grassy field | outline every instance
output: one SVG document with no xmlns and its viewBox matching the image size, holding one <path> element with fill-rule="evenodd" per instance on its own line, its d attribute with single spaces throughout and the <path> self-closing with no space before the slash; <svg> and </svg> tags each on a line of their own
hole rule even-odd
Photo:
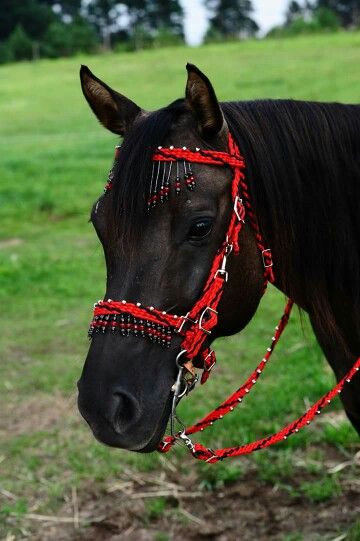
<svg viewBox="0 0 360 541">
<path fill-rule="evenodd" d="M 93 438 L 75 410 L 76 386 L 88 345 L 86 332 L 93 300 L 102 297 L 105 275 L 101 249 L 88 221 L 90 206 L 102 189 L 111 163 L 116 139 L 97 124 L 81 94 L 77 73 L 81 62 L 87 64 L 94 73 L 145 108 L 154 109 L 183 95 L 186 60 L 199 65 L 212 79 L 220 99 L 289 98 L 351 102 L 360 102 L 360 32 L 294 39 L 212 45 L 196 49 L 181 48 L 11 65 L 0 67 L 0 301 L 1 305 L 0 380 L 0 538 L 21 539 L 34 536 L 43 523 L 33 516 L 58 514 L 75 495 L 80 504 L 90 484 L 94 494 L 103 495 L 110 483 L 123 479 L 124 472 L 152 472 L 174 467 L 181 473 L 192 471 L 196 485 L 209 491 L 238 480 L 252 470 L 261 482 L 280 486 L 290 497 L 315 502 L 335 500 L 344 488 L 342 475 L 355 478 L 360 470 L 351 459 L 359 448 L 359 439 L 343 416 L 338 402 L 317 424 L 273 450 L 265 451 L 248 459 L 211 467 L 191 463 L 180 448 L 170 459 L 126 453 L 101 446 Z M 244 442 L 274 430 L 296 416 L 333 384 L 333 377 L 305 321 L 301 327 L 297 314 L 290 324 L 266 374 L 239 412 L 220 423 L 209 436 L 204 434 L 202 441 L 214 446 Z M 208 410 L 234 388 L 234 381 L 242 381 L 262 355 L 285 302 L 281 294 L 271 290 L 248 329 L 242 335 L 217 341 L 218 368 L 204 389 L 199 389 L 181 408 L 182 415 L 189 420 Z M 145 507 L 148 522 L 167 512 L 167 502 L 158 497 Z M 347 523 L 338 533 L 349 539 L 360 539 L 360 526 Z M 338 462 L 340 456 L 351 465 L 329 473 L 331 457 Z M 308 539 L 296 526 L 290 536 L 278 539 Z"/>
</svg>

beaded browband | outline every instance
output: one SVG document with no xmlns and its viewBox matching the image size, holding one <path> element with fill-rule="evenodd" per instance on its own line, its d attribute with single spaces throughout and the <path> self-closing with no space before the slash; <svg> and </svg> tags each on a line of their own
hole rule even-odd
<svg viewBox="0 0 360 541">
<path fill-rule="evenodd" d="M 218 322 L 218 307 L 228 276 L 226 265 L 229 254 L 239 255 L 239 235 L 246 218 L 252 229 L 263 262 L 264 274 L 264 292 L 269 281 L 274 282 L 273 265 L 271 251 L 265 244 L 252 208 L 249 191 L 244 173 L 245 163 L 230 132 L 228 138 L 228 152 L 208 150 L 167 147 L 158 147 L 152 157 L 153 165 L 147 204 L 148 211 L 168 199 L 171 192 L 170 180 L 172 167 L 175 163 L 176 171 L 174 191 L 177 196 L 181 192 L 182 175 L 187 189 L 194 190 L 196 183 L 191 167 L 191 163 L 230 167 L 234 173 L 231 186 L 232 211 L 226 235 L 214 258 L 201 296 L 186 315 L 177 315 L 128 301 L 100 300 L 94 307 L 94 315 L 89 331 L 90 338 L 96 333 L 118 332 L 123 336 L 131 335 L 146 338 L 153 342 L 169 348 L 174 332 L 183 338 L 176 360 L 179 371 L 174 385 L 171 416 L 171 435 L 164 438 L 157 450 L 167 453 L 176 441 L 184 442 L 195 458 L 211 463 L 233 456 L 239 456 L 267 447 L 285 439 L 305 426 L 351 381 L 360 368 L 360 358 L 338 384 L 319 400 L 302 416 L 274 434 L 245 445 L 221 449 L 214 451 L 190 440 L 189 435 L 203 430 L 233 410 L 251 390 L 262 373 L 288 321 L 293 304 L 293 300 L 288 299 L 284 312 L 265 355 L 258 366 L 245 383 L 221 404 L 197 423 L 187 428 L 179 420 L 176 414 L 176 407 L 181 397 L 192 389 L 196 381 L 194 366 L 203 369 L 201 384 L 206 381 L 216 361 L 214 351 L 210 349 L 207 339 Z M 104 192 L 111 190 L 114 174 L 112 169 Z M 174 427 L 175 420 L 179 421 L 182 428 L 177 432 Z M 120 151 L 117 146 L 115 159 Z"/>
</svg>

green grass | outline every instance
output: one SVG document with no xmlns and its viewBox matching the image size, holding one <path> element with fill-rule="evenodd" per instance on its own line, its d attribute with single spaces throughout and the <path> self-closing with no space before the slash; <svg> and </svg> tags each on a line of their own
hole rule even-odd
<svg viewBox="0 0 360 541">
<path fill-rule="evenodd" d="M 252 41 L 208 46 L 196 49 L 181 48 L 31 63 L 4 66 L 0 68 L 0 197 L 1 219 L 0 242 L 0 301 L 1 305 L 0 380 L 0 487 L 14 494 L 14 500 L 0 499 L 0 538 L 2 517 L 13 517 L 7 528 L 17 527 L 16 519 L 36 505 L 37 512 L 55 512 L 73 485 L 80 486 L 90 479 L 100 486 L 120 474 L 123 463 L 145 470 L 159 467 L 159 455 L 142 456 L 106 448 L 97 443 L 76 413 L 73 396 L 88 345 L 86 333 L 92 302 L 103 295 L 105 274 L 101 248 L 88 222 L 91 204 L 102 190 L 112 159 L 116 138 L 99 126 L 82 97 L 78 79 L 79 64 L 84 62 L 100 77 L 145 108 L 155 109 L 184 94 L 186 60 L 196 63 L 211 77 L 220 99 L 287 98 L 360 102 L 360 33 L 338 34 L 277 41 Z M 202 436 L 202 441 L 215 447 L 243 442 L 277 429 L 304 410 L 304 399 L 314 401 L 333 384 L 333 376 L 309 330 L 304 335 L 296 313 L 274 358 L 274 362 L 244 405 L 217 425 L 212 434 Z M 283 306 L 283 296 L 271 289 L 245 334 L 217 341 L 218 368 L 204 389 L 199 389 L 180 408 L 181 415 L 188 420 L 195 419 L 226 396 L 250 371 L 263 353 Z M 280 473 L 285 478 L 293 475 L 292 455 L 310 445 L 328 445 L 349 449 L 358 443 L 356 433 L 344 420 L 338 429 L 320 423 L 272 451 L 267 451 L 251 459 L 263 479 L 272 482 Z M 198 475 L 209 488 L 223 486 L 242 475 L 242 463 L 232 462 L 213 469 L 196 464 Z M 327 486 L 305 488 L 312 498 L 320 498 L 332 488 Z M 185 451 L 180 449 L 175 456 L 180 469 Z M 338 402 L 331 409 L 341 408 Z"/>
</svg>

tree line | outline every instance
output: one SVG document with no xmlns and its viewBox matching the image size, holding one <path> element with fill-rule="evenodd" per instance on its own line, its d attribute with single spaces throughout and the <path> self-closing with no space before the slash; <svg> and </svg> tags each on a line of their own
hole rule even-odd
<svg viewBox="0 0 360 541">
<path fill-rule="evenodd" d="M 180 0 L 95 0 L 0 0 L 0 63 L 11 61 L 44 57 L 54 58 L 64 56 L 70 56 L 80 52 L 90 53 L 102 50 L 136 50 L 146 48 L 180 44 L 184 42 L 184 13 Z M 360 0 L 309 0 L 297 1 L 291 0 L 285 15 L 284 24 L 273 29 L 269 35 L 287 35 L 324 29 L 334 30 L 340 27 L 349 28 L 360 25 Z M 205 42 L 244 38 L 257 34 L 259 28 L 253 16 L 254 10 L 252 0 L 202 0 L 208 14 L 208 29 L 204 39 Z"/>
</svg>

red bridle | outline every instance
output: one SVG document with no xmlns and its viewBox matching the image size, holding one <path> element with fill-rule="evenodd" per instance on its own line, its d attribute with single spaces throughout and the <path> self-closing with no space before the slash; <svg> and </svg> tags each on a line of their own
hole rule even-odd
<svg viewBox="0 0 360 541">
<path fill-rule="evenodd" d="M 214 351 L 209 348 L 206 340 L 218 322 L 218 305 L 221 299 L 228 276 L 226 268 L 227 259 L 231 253 L 239 255 L 239 235 L 246 217 L 253 230 L 257 246 L 261 254 L 264 268 L 264 292 L 269 281 L 274 282 L 273 266 L 271 252 L 264 241 L 251 205 L 249 190 L 244 173 L 245 163 L 233 138 L 229 132 L 228 139 L 228 152 L 196 149 L 194 152 L 186 148 L 158 147 L 153 156 L 153 162 L 175 162 L 183 160 L 188 162 L 230 167 L 233 171 L 231 190 L 232 204 L 232 212 L 225 239 L 215 255 L 202 295 L 186 315 L 177 316 L 151 307 L 144 307 L 139 303 L 109 300 L 96 303 L 94 307 L 94 317 L 89 330 L 90 337 L 94 332 L 119 331 L 124 335 L 142 336 L 168 347 L 174 332 L 181 335 L 182 341 L 177 360 L 179 371 L 177 380 L 173 388 L 174 393 L 171 419 L 172 435 L 165 438 L 158 450 L 166 453 L 177 440 L 183 441 L 196 458 L 213 463 L 229 456 L 238 456 L 266 447 L 284 439 L 310 422 L 315 415 L 320 412 L 354 375 L 360 368 L 360 357 L 352 369 L 338 384 L 299 419 L 275 434 L 247 445 L 214 451 L 190 440 L 189 435 L 202 430 L 234 409 L 250 391 L 264 369 L 269 358 L 287 323 L 294 301 L 288 301 L 283 315 L 272 339 L 272 343 L 259 365 L 246 383 L 217 408 L 196 424 L 177 432 L 173 428 L 176 415 L 176 406 L 181 397 L 191 389 L 196 381 L 193 366 L 203 369 L 201 384 L 206 381 L 216 360 Z M 192 377 L 185 379 L 185 368 Z M 105 189 L 111 189 L 111 178 Z"/>
</svg>

